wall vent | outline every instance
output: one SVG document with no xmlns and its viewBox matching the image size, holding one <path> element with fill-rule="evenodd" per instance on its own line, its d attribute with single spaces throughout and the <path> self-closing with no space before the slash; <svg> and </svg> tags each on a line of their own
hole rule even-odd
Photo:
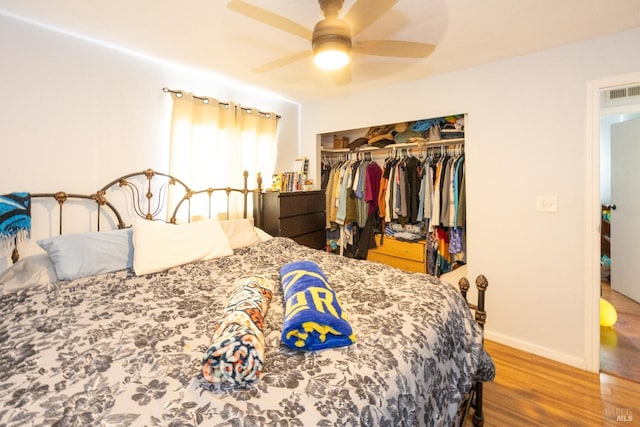
<svg viewBox="0 0 640 427">
<path fill-rule="evenodd" d="M 620 101 L 629 100 L 629 101 L 633 100 L 635 101 L 640 100 L 640 85 L 628 87 L 612 89 L 604 92 L 604 103 L 608 104 Z"/>
</svg>

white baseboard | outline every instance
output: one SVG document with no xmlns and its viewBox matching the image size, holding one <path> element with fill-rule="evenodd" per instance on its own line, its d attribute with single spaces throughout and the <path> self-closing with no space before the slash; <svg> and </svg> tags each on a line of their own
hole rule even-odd
<svg viewBox="0 0 640 427">
<path fill-rule="evenodd" d="M 484 338 L 489 340 L 527 352 L 561 363 L 583 370 L 588 370 L 586 360 L 559 352 L 510 337 L 499 334 L 493 333 L 491 331 L 485 330 Z"/>
</svg>

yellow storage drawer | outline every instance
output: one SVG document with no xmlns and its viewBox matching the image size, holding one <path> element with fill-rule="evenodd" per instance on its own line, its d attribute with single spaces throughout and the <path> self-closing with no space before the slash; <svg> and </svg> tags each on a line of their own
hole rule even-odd
<svg viewBox="0 0 640 427">
<path fill-rule="evenodd" d="M 367 259 L 370 261 L 381 263 L 387 265 L 401 269 L 405 271 L 413 272 L 426 273 L 426 268 L 424 263 L 396 257 L 388 255 L 373 252 L 369 251 Z"/>
<path fill-rule="evenodd" d="M 425 241 L 411 242 L 405 242 L 393 239 L 392 237 L 384 236 L 383 245 L 380 245 L 380 235 L 375 236 L 377 248 L 368 250 L 367 260 L 381 263 L 395 267 L 406 271 L 426 273 L 425 252 Z"/>
<path fill-rule="evenodd" d="M 368 252 L 374 251 L 379 253 L 420 262 L 424 262 L 425 241 L 411 242 L 406 242 L 397 240 L 385 235 L 382 246 L 380 243 L 380 235 L 376 235 L 375 238 L 377 249 L 372 249 Z"/>
</svg>

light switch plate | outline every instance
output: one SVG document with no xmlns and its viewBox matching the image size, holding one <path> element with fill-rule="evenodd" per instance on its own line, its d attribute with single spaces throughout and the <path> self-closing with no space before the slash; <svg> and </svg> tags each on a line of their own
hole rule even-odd
<svg viewBox="0 0 640 427">
<path fill-rule="evenodd" d="M 536 199 L 536 211 L 546 213 L 558 213 L 558 196 L 543 195 L 539 195 Z"/>
</svg>

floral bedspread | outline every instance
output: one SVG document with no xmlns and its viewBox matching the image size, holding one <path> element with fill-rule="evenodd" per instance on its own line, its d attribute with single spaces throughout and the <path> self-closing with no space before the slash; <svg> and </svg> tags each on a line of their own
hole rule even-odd
<svg viewBox="0 0 640 427">
<path fill-rule="evenodd" d="M 127 271 L 33 288 L 0 297 L 0 425 L 120 426 L 273 425 L 303 426 L 320 425 L 448 426 L 454 423 L 457 409 L 473 380 L 492 380 L 495 366 L 481 345 L 482 334 L 456 288 L 427 275 L 406 273 L 384 265 L 341 257 L 301 246 L 286 238 L 276 238 L 239 250 L 232 256 L 177 267 L 160 273 L 138 277 Z M 227 289 L 238 277 L 262 274 L 278 283 L 265 322 L 266 355 L 260 383 L 245 389 L 213 388 L 201 376 L 202 358 L 209 344 L 216 322 L 227 304 Z M 323 269 L 348 315 L 356 336 L 356 343 L 347 347 L 310 352 L 290 350 L 279 341 L 283 315 L 283 297 L 278 275 L 281 265 L 301 258 L 314 261 Z"/>
</svg>

